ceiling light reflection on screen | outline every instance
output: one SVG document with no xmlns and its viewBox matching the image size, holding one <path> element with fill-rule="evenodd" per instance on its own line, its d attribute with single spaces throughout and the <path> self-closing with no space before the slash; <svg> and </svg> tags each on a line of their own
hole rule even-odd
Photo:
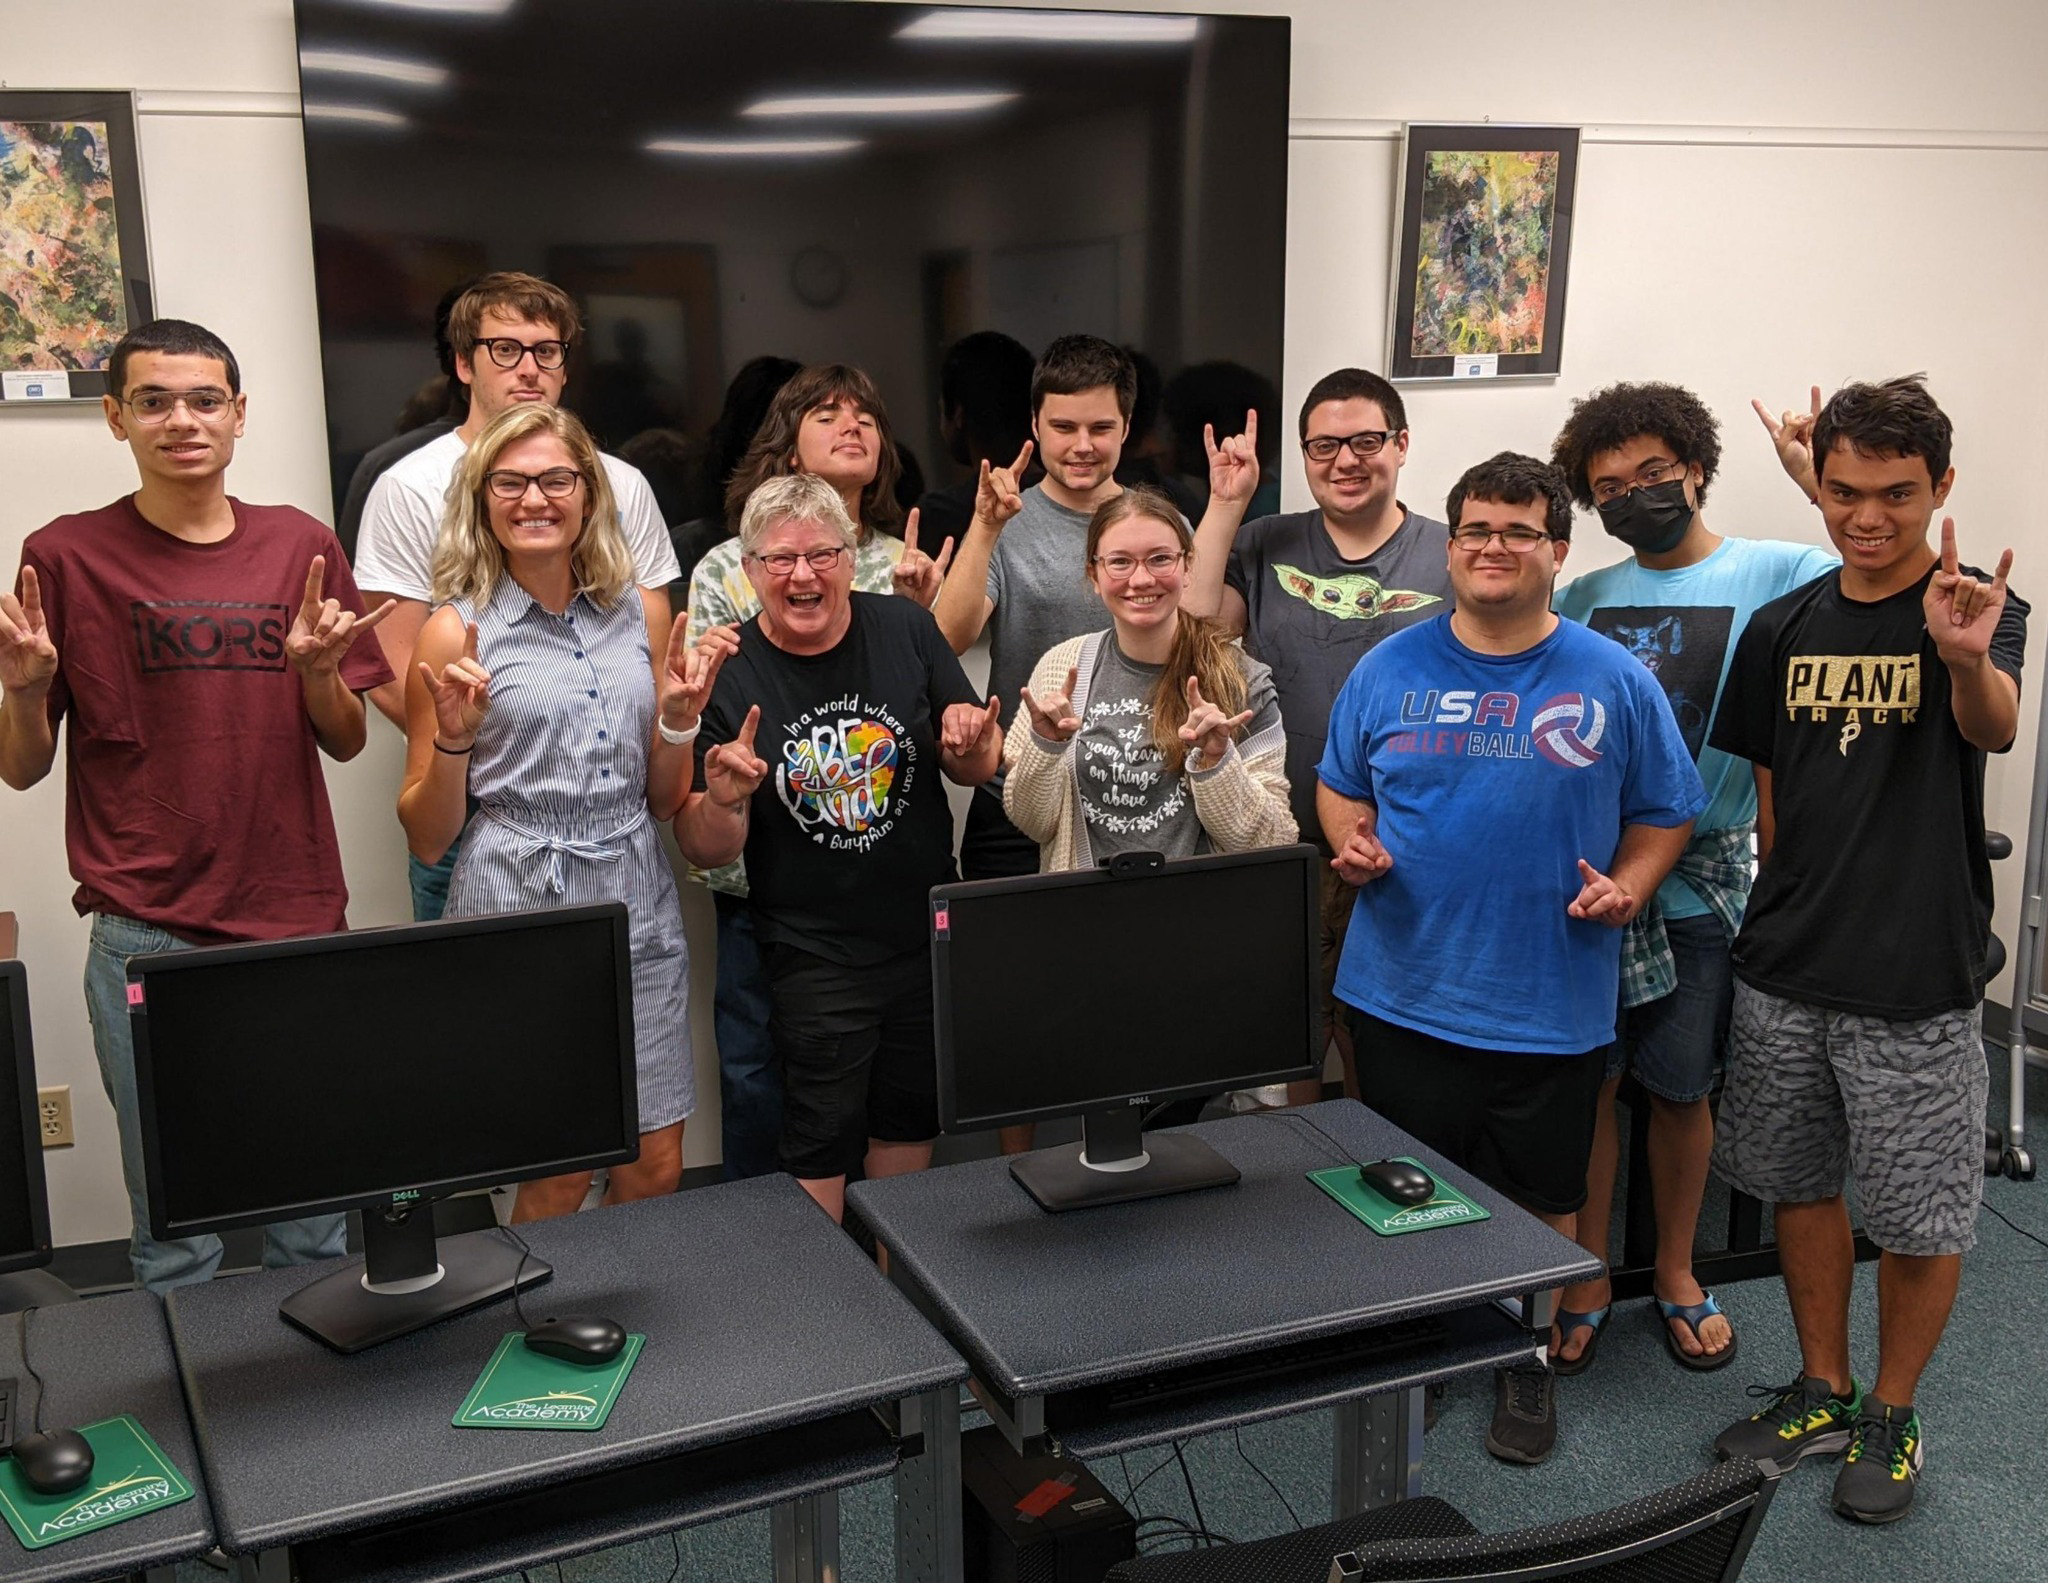
<svg viewBox="0 0 2048 1583">
<path fill-rule="evenodd" d="M 773 139 L 750 139 L 678 136 L 649 139 L 642 146 L 645 152 L 660 154 L 708 158 L 795 157 L 849 153 L 863 146 L 862 139 L 835 137 Z"/>
<path fill-rule="evenodd" d="M 1094 13 L 1044 10 L 948 10 L 930 12 L 898 30 L 897 38 L 925 41 L 1002 42 L 1048 44 L 1188 44 L 1200 34 L 1201 18 L 1190 16 Z"/>
<path fill-rule="evenodd" d="M 393 9 L 452 16 L 470 16 L 492 18 L 504 17 L 518 0 L 351 0 L 354 4 L 386 9 Z"/>
<path fill-rule="evenodd" d="M 860 116 L 908 117 L 971 113 L 992 109 L 1016 100 L 1021 95 L 1011 90 L 967 90 L 888 93 L 857 93 L 790 95 L 767 97 L 744 107 L 740 113 L 747 117 Z"/>
<path fill-rule="evenodd" d="M 303 104 L 303 114 L 306 119 L 328 122 L 394 129 L 403 128 L 410 124 L 409 118 L 396 112 L 373 106 L 326 103 L 308 101 Z"/>
<path fill-rule="evenodd" d="M 372 55 L 353 51 L 313 48 L 300 50 L 300 63 L 302 72 L 367 78 L 412 86 L 437 88 L 445 85 L 451 75 L 448 68 L 428 62 Z"/>
</svg>

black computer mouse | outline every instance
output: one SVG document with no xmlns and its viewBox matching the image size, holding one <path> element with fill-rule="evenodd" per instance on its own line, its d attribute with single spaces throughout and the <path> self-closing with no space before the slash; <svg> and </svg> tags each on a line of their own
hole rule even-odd
<svg viewBox="0 0 2048 1583">
<path fill-rule="evenodd" d="M 1363 1183 L 1388 1201 L 1405 1206 L 1412 1206 L 1426 1202 L 1435 1195 L 1436 1185 L 1433 1178 L 1418 1166 L 1400 1159 L 1387 1159 L 1363 1165 L 1359 1171 Z"/>
<path fill-rule="evenodd" d="M 86 1438 L 75 1429 L 61 1428 L 29 1433 L 16 1438 L 11 1452 L 26 1483 L 37 1493 L 48 1495 L 63 1494 L 81 1487 L 92 1474 L 95 1454 Z"/>
<path fill-rule="evenodd" d="M 617 1357 L 626 1344 L 627 1334 L 623 1327 L 609 1319 L 598 1317 L 563 1317 L 548 1319 L 530 1328 L 525 1335 L 525 1345 L 532 1350 L 569 1362 L 594 1365 L 608 1362 Z"/>
</svg>

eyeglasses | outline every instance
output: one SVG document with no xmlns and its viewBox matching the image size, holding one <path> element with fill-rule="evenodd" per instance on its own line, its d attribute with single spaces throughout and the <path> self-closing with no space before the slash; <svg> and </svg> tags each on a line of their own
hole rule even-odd
<svg viewBox="0 0 2048 1583">
<path fill-rule="evenodd" d="M 512 337 L 478 339 L 475 346 L 486 352 L 494 364 L 503 369 L 515 369 L 526 354 L 531 353 L 538 368 L 544 371 L 553 371 L 562 368 L 568 354 L 570 342 L 557 339 L 526 343 Z"/>
<path fill-rule="evenodd" d="M 530 486 L 537 486 L 544 497 L 553 500 L 565 499 L 574 494 L 584 480 L 582 472 L 569 468 L 556 468 L 534 475 L 508 470 L 494 470 L 485 475 L 485 485 L 492 497 L 505 501 L 522 500 Z"/>
<path fill-rule="evenodd" d="M 145 390 L 132 397 L 117 398 L 131 409 L 138 422 L 147 425 L 161 424 L 182 401 L 191 416 L 202 421 L 218 419 L 233 407 L 233 397 L 213 387 L 188 391 Z"/>
<path fill-rule="evenodd" d="M 1554 536 L 1546 531 L 1520 526 L 1496 529 L 1474 525 L 1455 528 L 1450 535 L 1451 540 L 1460 550 L 1474 554 L 1483 552 L 1497 536 L 1507 550 L 1518 554 L 1526 554 Z"/>
<path fill-rule="evenodd" d="M 1158 551 L 1141 558 L 1121 553 L 1092 557 L 1091 564 L 1097 566 L 1112 580 L 1121 582 L 1131 577 L 1141 563 L 1154 578 L 1167 576 L 1179 567 L 1187 557 L 1185 551 Z"/>
<path fill-rule="evenodd" d="M 757 554 L 750 557 L 760 564 L 774 577 L 785 578 L 792 575 L 799 560 L 808 565 L 812 571 L 822 574 L 833 570 L 846 551 L 843 547 L 821 547 L 799 554 L 792 552 L 773 552 L 766 554 Z"/>
<path fill-rule="evenodd" d="M 1644 465 L 1630 482 L 1606 479 L 1595 485 L 1592 492 L 1596 503 L 1605 504 L 1620 498 L 1636 489 L 1653 487 L 1685 475 L 1687 464 L 1669 460 L 1656 460 Z"/>
<path fill-rule="evenodd" d="M 1303 450 L 1310 459 L 1320 463 L 1327 463 L 1335 459 L 1341 449 L 1348 447 L 1354 455 L 1362 459 L 1376 455 L 1403 431 L 1388 430 L 1384 431 L 1365 431 L 1345 437 L 1317 436 L 1303 441 Z"/>
</svg>

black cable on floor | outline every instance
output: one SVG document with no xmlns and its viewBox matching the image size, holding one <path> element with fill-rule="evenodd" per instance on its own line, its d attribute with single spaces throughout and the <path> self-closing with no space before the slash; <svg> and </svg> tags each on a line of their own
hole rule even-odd
<svg viewBox="0 0 2048 1583">
<path fill-rule="evenodd" d="M 1196 1527 L 1207 1536 L 1208 1530 L 1182 1449 L 1181 1441 L 1175 1440 L 1173 1444 L 1174 1456 L 1179 1465 L 1192 1509 Z"/>
<path fill-rule="evenodd" d="M 1988 1201 L 1984 1199 L 1982 1206 L 2014 1232 L 2042 1247 L 2048 1248 L 2048 1240 L 2019 1225 Z"/>
<path fill-rule="evenodd" d="M 1275 1482 L 1248 1454 L 1242 1444 L 1240 1428 L 1233 1427 L 1232 1434 L 1238 1455 L 1266 1485 L 1281 1503 L 1297 1531 L 1302 1531 L 1304 1526 L 1291 1504 Z"/>
</svg>

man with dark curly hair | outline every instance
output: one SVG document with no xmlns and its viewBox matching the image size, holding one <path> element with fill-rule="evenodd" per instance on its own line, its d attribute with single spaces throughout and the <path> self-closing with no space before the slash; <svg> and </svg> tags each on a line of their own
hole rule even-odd
<svg viewBox="0 0 2048 1583">
<path fill-rule="evenodd" d="M 1654 1291 L 1671 1357 L 1690 1370 L 1719 1369 L 1736 1356 L 1736 1338 L 1729 1319 L 1693 1276 L 1692 1251 L 1714 1134 L 1708 1098 L 1727 1043 L 1733 991 L 1730 950 L 1748 892 L 1750 843 L 1758 803 L 1748 765 L 1705 744 L 1737 637 L 1758 607 L 1832 570 L 1836 558 L 1813 545 L 1719 536 L 1708 528 L 1701 509 L 1721 457 L 1717 419 L 1692 392 L 1668 383 L 1620 383 L 1577 401 L 1552 450 L 1579 506 L 1596 509 L 1607 532 L 1632 550 L 1631 559 L 1578 577 L 1560 593 L 1557 610 L 1622 644 L 1658 678 L 1712 798 L 1681 858 L 1626 936 L 1620 1026 L 1610 1055 L 1577 1240 L 1604 1259 L 1619 1152 L 1614 1100 L 1624 1071 L 1632 1069 L 1650 1104 L 1648 1150 L 1657 1239 Z M 1558 1317 L 1557 1372 L 1570 1376 L 1588 1368 L 1611 1308 L 1605 1279 L 1567 1290 Z"/>
</svg>

